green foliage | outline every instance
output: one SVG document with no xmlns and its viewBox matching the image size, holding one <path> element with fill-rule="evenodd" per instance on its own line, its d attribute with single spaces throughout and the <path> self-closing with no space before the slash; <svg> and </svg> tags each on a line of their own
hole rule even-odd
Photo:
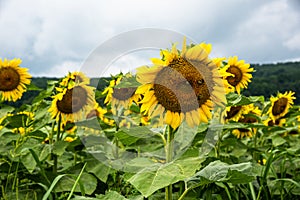
<svg viewBox="0 0 300 200">
<path fill-rule="evenodd" d="M 139 200 L 146 199 L 153 200 L 165 198 L 165 194 L 172 194 L 174 199 L 295 199 L 300 199 L 300 165 L 299 106 L 293 106 L 283 118 L 287 122 L 283 125 L 268 126 L 264 123 L 268 118 L 266 112 L 270 106 L 268 99 L 270 94 L 275 95 L 277 91 L 293 90 L 299 96 L 298 88 L 285 81 L 293 81 L 297 84 L 299 63 L 286 63 L 284 64 L 255 66 L 256 72 L 249 89 L 244 91 L 241 95 L 231 93 L 227 95 L 227 106 L 241 106 L 253 104 L 262 110 L 262 115 L 258 116 L 251 114 L 246 115 L 256 119 L 256 123 L 245 123 L 228 120 L 225 124 L 218 122 L 202 123 L 196 128 L 181 126 L 177 130 L 167 129 L 149 128 L 138 123 L 130 127 L 120 127 L 116 125 L 108 125 L 96 117 L 76 123 L 76 131 L 72 132 L 61 126 L 60 122 L 51 118 L 48 110 L 51 104 L 51 97 L 57 84 L 57 79 L 51 81 L 46 78 L 34 78 L 27 94 L 32 96 L 23 96 L 22 100 L 14 104 L 0 103 L 0 199 L 6 200 L 15 199 L 43 199 L 58 200 L 63 199 L 86 200 L 108 199 L 125 200 Z M 91 79 L 91 85 L 98 87 L 96 95 L 101 104 L 104 97 L 101 91 L 109 82 L 109 78 Z M 232 134 L 234 130 L 251 130 L 254 136 L 250 137 L 238 138 Z M 135 117 L 139 116 L 140 106 L 132 106 L 129 113 Z M 22 111 L 29 112 L 35 114 L 33 119 L 25 114 L 15 114 Z M 136 82 L 132 82 L 130 86 L 135 86 Z M 105 116 L 112 118 L 111 113 Z M 73 140 L 66 140 L 67 136 Z M 261 87 L 266 83 L 266 88 Z M 203 150 L 204 145 L 208 150 Z"/>
</svg>

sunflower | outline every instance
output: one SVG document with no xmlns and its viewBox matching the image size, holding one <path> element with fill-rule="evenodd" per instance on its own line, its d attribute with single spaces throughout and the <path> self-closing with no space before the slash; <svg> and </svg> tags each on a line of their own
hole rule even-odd
<svg viewBox="0 0 300 200">
<path fill-rule="evenodd" d="M 86 118 L 88 119 L 93 117 L 97 117 L 101 120 L 106 124 L 110 126 L 113 126 L 114 125 L 114 121 L 115 120 L 111 119 L 108 118 L 104 115 L 108 113 L 107 109 L 103 108 L 96 102 L 95 103 L 94 108 L 87 114 Z"/>
<path fill-rule="evenodd" d="M 208 122 L 212 117 L 211 110 L 215 104 L 221 105 L 226 101 L 224 93 L 222 79 L 218 72 L 217 68 L 214 64 L 208 57 L 207 50 L 203 49 L 202 45 L 197 45 L 187 48 L 185 40 L 180 54 L 174 44 L 170 51 L 166 50 L 161 50 L 162 59 L 152 58 L 153 67 L 143 66 L 137 69 L 137 81 L 142 84 L 135 93 L 143 95 L 143 99 L 139 102 L 141 105 L 141 111 L 152 119 L 159 115 L 158 124 L 160 127 L 164 123 L 168 124 L 174 129 L 178 128 L 181 123 L 185 120 L 190 127 L 197 125 L 201 122 Z"/>
<path fill-rule="evenodd" d="M 249 113 L 252 108 L 252 104 L 248 104 L 250 105 L 246 105 L 232 106 L 226 107 L 225 112 L 226 112 L 224 116 L 226 122 L 227 121 L 237 121 L 244 115 Z"/>
<path fill-rule="evenodd" d="M 62 91 L 57 94 L 58 95 L 53 96 L 53 100 L 50 108 L 49 109 L 50 114 L 51 112 L 51 117 L 56 119 L 58 122 L 60 117 L 62 121 L 62 124 L 66 125 L 67 122 L 73 122 L 78 120 L 85 119 L 87 113 L 92 109 L 95 104 L 94 95 L 94 88 L 93 88 L 82 83 L 79 83 L 74 86 L 70 88 L 63 88 Z"/>
<path fill-rule="evenodd" d="M 135 94 L 137 87 L 117 87 L 121 82 L 123 79 L 128 78 L 132 78 L 132 74 L 127 74 L 124 76 L 121 74 L 115 78 L 113 78 L 110 82 L 109 86 L 104 90 L 102 94 L 106 94 L 106 97 L 104 101 L 105 104 L 111 104 L 111 106 L 112 112 L 115 116 L 118 109 L 123 108 L 127 109 L 131 106 L 134 101 L 137 105 L 137 103 L 140 98 L 140 94 Z"/>
<path fill-rule="evenodd" d="M 255 118 L 261 116 L 261 110 L 257 107 L 252 104 L 248 104 L 250 105 L 247 105 L 248 109 L 248 113 L 244 113 L 238 120 L 238 122 L 245 124 L 255 123 L 258 122 L 257 118 Z M 256 128 L 239 128 L 232 131 L 233 136 L 234 135 L 238 138 L 248 137 L 252 137 L 254 133 L 255 135 L 257 130 Z M 254 117 L 255 115 L 256 117 Z"/>
<path fill-rule="evenodd" d="M 11 117 L 16 117 L 14 121 L 19 121 L 20 119 L 20 123 L 17 124 L 20 126 L 15 127 L 15 124 L 14 127 L 12 130 L 13 133 L 18 133 L 23 136 L 27 133 L 33 130 L 33 126 L 32 128 L 30 125 L 34 119 L 34 113 L 27 111 L 22 111 L 14 114 L 12 113 L 8 113 L 3 117 L 0 120 L 0 129 L 9 124 L 11 120 L 6 121 L 6 119 L 10 118 Z M 2 123 L 5 126 L 1 126 Z"/>
<path fill-rule="evenodd" d="M 246 61 L 242 60 L 238 60 L 238 56 L 233 56 L 235 57 L 230 57 L 229 56 L 227 65 L 220 69 L 225 76 L 222 77 L 227 80 L 228 84 L 228 90 L 231 91 L 236 91 L 239 95 L 242 88 L 247 88 L 249 82 L 251 82 L 252 76 L 253 75 L 249 73 L 254 71 L 254 68 L 250 68 L 250 64 L 244 62 Z M 227 72 L 227 74 L 224 73 Z"/>
<path fill-rule="evenodd" d="M 286 119 L 282 118 L 279 118 L 274 121 L 272 120 L 274 119 L 269 118 L 267 119 L 263 122 L 265 126 L 278 126 L 282 127 L 286 122 Z"/>
<path fill-rule="evenodd" d="M 14 59 L 9 61 L 5 58 L 3 62 L 1 58 L 0 61 L 0 95 L 2 100 L 7 101 L 14 101 L 14 102 L 21 98 L 23 93 L 26 91 L 26 85 L 29 85 L 31 81 L 31 75 L 27 72 L 28 68 L 22 68 L 19 66 L 22 62 L 21 59 Z"/>
<path fill-rule="evenodd" d="M 88 85 L 89 83 L 90 85 L 90 80 L 85 74 L 81 72 L 76 71 L 74 72 L 69 72 L 67 76 L 65 78 L 64 77 L 60 83 L 61 86 L 65 86 L 66 87 L 71 83 L 83 83 Z"/>
<path fill-rule="evenodd" d="M 276 97 L 273 97 L 273 96 L 270 98 L 271 106 L 268 111 L 268 113 L 270 117 L 273 121 L 274 122 L 278 119 L 284 116 L 292 106 L 294 102 L 292 101 L 295 99 L 297 99 L 293 96 L 295 93 L 290 91 L 288 92 L 286 92 L 283 94 L 279 92 L 278 93 Z"/>
</svg>

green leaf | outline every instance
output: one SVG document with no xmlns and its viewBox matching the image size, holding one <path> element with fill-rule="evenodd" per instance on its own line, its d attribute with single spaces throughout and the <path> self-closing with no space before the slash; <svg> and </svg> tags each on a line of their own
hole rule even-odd
<svg viewBox="0 0 300 200">
<path fill-rule="evenodd" d="M 13 111 L 15 109 L 13 107 L 6 105 L 2 104 L 1 106 L 0 104 L 0 112 L 1 110 L 0 114 L 0 118 L 1 118 L 7 115 L 7 113 L 9 113 Z"/>
<path fill-rule="evenodd" d="M 287 142 L 286 141 L 286 140 L 281 137 L 282 136 L 277 135 L 273 137 L 272 140 L 272 144 L 276 147 L 281 145 Z"/>
<path fill-rule="evenodd" d="M 85 127 L 97 130 L 101 130 L 100 122 L 96 119 L 98 118 L 93 117 L 95 118 L 88 119 L 83 121 L 76 122 L 76 126 L 81 127 Z"/>
<path fill-rule="evenodd" d="M 97 160 L 92 160 L 87 163 L 86 170 L 87 172 L 92 173 L 100 180 L 103 182 L 106 182 L 108 177 L 112 170 L 112 169 L 104 164 Z"/>
<path fill-rule="evenodd" d="M 202 161 L 200 158 L 196 157 L 197 158 L 189 158 L 182 160 L 177 160 L 169 163 L 163 164 L 155 164 L 150 167 L 144 169 L 140 171 L 129 179 L 128 181 L 138 190 L 145 196 L 148 197 L 156 191 L 160 189 L 169 185 L 185 179 L 193 175 L 200 166 Z"/>
<path fill-rule="evenodd" d="M 60 179 L 67 175 L 68 174 L 61 174 L 63 175 L 58 175 L 53 181 L 50 187 L 46 192 L 44 195 L 42 200 L 47 200 L 50 195 L 51 197 L 51 193 L 56 184 L 58 183 Z"/>
<path fill-rule="evenodd" d="M 137 171 L 141 170 L 150 166 L 152 166 L 158 162 L 159 161 L 156 161 L 153 157 L 153 160 L 151 160 L 148 158 L 138 157 L 133 159 L 128 162 L 126 162 L 125 169 L 127 171 L 133 172 L 137 172 Z"/>
<path fill-rule="evenodd" d="M 105 195 L 99 194 L 101 195 L 96 195 L 97 197 L 97 199 L 104 200 L 127 200 L 126 198 L 115 191 L 108 191 Z"/>
<path fill-rule="evenodd" d="M 24 155 L 21 156 L 21 161 L 27 170 L 31 173 L 33 172 L 37 164 L 32 155 L 29 151 L 28 149 L 28 153 Z"/>
<path fill-rule="evenodd" d="M 65 141 L 58 141 L 54 143 L 53 148 L 53 153 L 59 156 L 61 156 L 65 151 L 65 150 L 70 143 Z"/>
<path fill-rule="evenodd" d="M 119 139 L 119 140 L 122 144 L 126 145 L 130 145 L 134 143 L 140 139 L 140 138 L 127 134 L 125 131 L 121 130 L 119 131 L 114 135 Z"/>
<path fill-rule="evenodd" d="M 264 96 L 252 96 L 248 97 L 234 93 L 230 93 L 226 95 L 227 99 L 227 106 L 238 106 L 252 104 L 250 103 L 264 102 Z"/>
<path fill-rule="evenodd" d="M 91 195 L 95 190 L 97 185 L 97 179 L 92 175 L 84 172 L 80 178 L 79 181 L 79 183 L 75 188 L 74 192 L 81 192 L 80 185 L 80 184 L 82 185 L 84 190 L 87 195 Z M 75 181 L 78 176 L 78 174 L 74 174 L 72 175 L 65 176 L 56 184 L 55 188 L 55 192 L 58 192 L 71 191 L 75 182 Z"/>
<path fill-rule="evenodd" d="M 131 87 L 135 88 L 140 86 L 142 84 L 138 82 L 135 76 L 123 76 L 120 83 L 114 87 L 117 88 L 131 88 Z"/>
<path fill-rule="evenodd" d="M 40 151 L 39 159 L 40 161 L 44 161 L 51 153 L 52 147 L 51 149 L 51 145 L 47 144 L 45 144 L 41 152 Z"/>
<path fill-rule="evenodd" d="M 31 82 L 30 85 L 27 86 L 27 90 L 30 91 L 28 90 L 33 91 L 41 91 L 42 89 L 38 87 Z"/>
<path fill-rule="evenodd" d="M 259 174 L 258 170 L 249 162 L 245 163 L 234 164 L 230 165 L 226 163 L 219 161 L 214 161 L 204 168 L 198 172 L 191 178 L 187 180 L 188 184 L 188 187 L 195 187 L 215 182 L 224 182 L 237 184 L 241 183 L 245 183 L 249 182 L 253 180 L 255 176 L 258 176 Z"/>
</svg>

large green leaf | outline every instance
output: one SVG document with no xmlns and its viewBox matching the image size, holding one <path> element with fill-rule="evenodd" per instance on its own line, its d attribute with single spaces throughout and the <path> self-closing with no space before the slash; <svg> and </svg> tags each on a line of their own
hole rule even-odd
<svg viewBox="0 0 300 200">
<path fill-rule="evenodd" d="M 158 163 L 151 166 L 140 171 L 129 179 L 128 181 L 138 190 L 145 196 L 148 197 L 156 191 L 160 189 L 169 185 L 185 179 L 192 176 L 195 172 L 200 167 L 202 160 L 197 157 L 195 158 L 189 158 L 181 160 L 177 160 L 169 163 L 163 164 Z"/>
<path fill-rule="evenodd" d="M 190 177 L 187 181 L 188 183 L 188 187 L 195 187 L 215 182 L 228 182 L 236 184 L 241 183 L 246 183 L 251 181 L 255 178 L 253 177 L 260 175 L 259 170 L 256 165 L 255 168 L 251 162 L 235 164 L 230 165 L 226 163 L 219 161 L 214 161 L 204 168 L 198 172 L 191 178 Z"/>
<path fill-rule="evenodd" d="M 104 195 L 102 195 L 102 194 L 98 196 L 97 194 L 97 199 L 104 200 L 127 200 L 127 198 L 126 198 L 115 191 L 109 191 Z"/>
<path fill-rule="evenodd" d="M 87 173 L 83 173 L 79 180 L 79 182 L 74 191 L 77 192 L 81 192 L 81 187 L 83 187 L 85 193 L 89 195 L 90 195 L 95 191 L 97 184 L 97 179 L 92 175 Z M 55 187 L 55 192 L 71 191 L 76 179 L 78 175 L 76 174 L 72 175 L 70 175 L 62 177 Z"/>
<path fill-rule="evenodd" d="M 88 161 L 86 168 L 87 172 L 93 173 L 95 176 L 103 182 L 106 182 L 109 175 L 112 171 L 112 169 L 106 165 L 97 160 L 90 160 L 92 161 Z"/>
</svg>

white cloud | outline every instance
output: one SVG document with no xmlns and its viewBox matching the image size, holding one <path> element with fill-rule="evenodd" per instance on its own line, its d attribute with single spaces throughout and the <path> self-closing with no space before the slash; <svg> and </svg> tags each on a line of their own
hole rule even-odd
<svg viewBox="0 0 300 200">
<path fill-rule="evenodd" d="M 95 49 L 104 42 L 120 33 L 140 28 L 159 28 L 177 31 L 199 42 L 205 41 L 213 44 L 214 55 L 223 56 L 239 55 L 251 62 L 264 62 L 297 58 L 300 53 L 299 49 L 300 15 L 295 8 L 296 0 L 291 1 L 287 0 L 262 1 L 256 0 L 229 0 L 225 3 L 215 0 L 208 1 L 190 0 L 184 1 L 180 0 L 153 0 L 149 1 L 133 0 L 125 1 L 115 0 L 107 1 L 91 0 L 87 1 L 81 0 L 74 1 L 70 0 L 61 1 L 57 0 L 51 1 L 43 0 L 39 1 L 35 0 L 11 0 L 9 1 L 1 1 L 0 8 L 0 27 L 5 27 L 4 31 L 0 31 L 0 56 L 9 58 L 18 57 L 22 58 L 25 65 L 30 67 L 31 71 L 37 74 L 47 74 L 43 70 L 57 67 L 69 62 L 82 63 L 89 55 Z M 135 56 L 138 61 L 143 59 Z M 107 49 L 108 53 L 114 49 Z M 164 47 L 169 48 L 171 44 Z"/>
<path fill-rule="evenodd" d="M 81 63 L 72 61 L 65 61 L 63 62 L 58 64 L 53 66 L 54 67 L 48 68 L 43 68 L 45 69 L 41 72 L 35 73 L 37 72 L 31 72 L 33 76 L 38 77 L 63 77 L 68 74 L 68 72 L 80 71 L 80 69 Z"/>
</svg>

